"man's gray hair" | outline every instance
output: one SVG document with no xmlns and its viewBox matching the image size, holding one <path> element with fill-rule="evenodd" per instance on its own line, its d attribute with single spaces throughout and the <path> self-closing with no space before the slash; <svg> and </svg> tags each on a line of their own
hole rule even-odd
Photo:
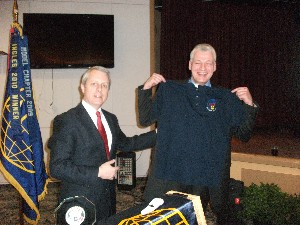
<svg viewBox="0 0 300 225">
<path fill-rule="evenodd" d="M 85 85 L 90 73 L 95 70 L 102 72 L 104 72 L 107 76 L 109 80 L 109 89 L 111 85 L 110 71 L 106 68 L 101 66 L 95 66 L 90 68 L 82 75 L 81 80 L 81 84 Z"/>
<path fill-rule="evenodd" d="M 216 62 L 217 56 L 216 57 L 216 52 L 215 50 L 211 45 L 207 44 L 203 43 L 205 44 L 199 44 L 194 47 L 190 54 L 190 59 L 191 61 L 194 57 L 196 51 L 210 51 L 212 54 L 215 62 Z"/>
</svg>

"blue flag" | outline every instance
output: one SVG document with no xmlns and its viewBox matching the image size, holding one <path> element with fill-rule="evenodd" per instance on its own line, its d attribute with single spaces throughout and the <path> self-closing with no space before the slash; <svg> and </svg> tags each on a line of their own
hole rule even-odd
<svg viewBox="0 0 300 225">
<path fill-rule="evenodd" d="M 22 197 L 23 201 L 23 214 L 26 221 L 31 224 L 37 224 L 40 218 L 39 207 L 39 201 L 44 197 L 47 192 L 47 176 L 45 168 L 42 139 L 36 113 L 33 95 L 28 44 L 27 36 L 22 36 L 22 27 L 15 25 L 11 28 L 10 35 L 10 49 L 8 57 L 8 75 L 2 111 L 1 141 L 0 145 L 1 149 L 0 156 L 0 169 L 6 178 L 18 191 Z"/>
</svg>

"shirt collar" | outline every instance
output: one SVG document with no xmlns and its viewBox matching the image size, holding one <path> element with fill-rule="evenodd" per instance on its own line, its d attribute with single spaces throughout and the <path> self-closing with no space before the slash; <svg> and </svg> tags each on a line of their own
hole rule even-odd
<svg viewBox="0 0 300 225">
<path fill-rule="evenodd" d="M 82 104 L 90 116 L 93 117 L 95 116 L 97 111 L 98 111 L 102 114 L 101 108 L 100 108 L 97 110 L 85 101 L 83 100 L 82 99 Z"/>
<path fill-rule="evenodd" d="M 192 79 L 191 77 L 188 82 L 194 84 L 196 88 L 197 87 L 199 86 L 196 84 L 195 83 Z M 211 84 L 210 79 L 205 85 L 205 86 L 210 87 L 211 87 Z"/>
</svg>

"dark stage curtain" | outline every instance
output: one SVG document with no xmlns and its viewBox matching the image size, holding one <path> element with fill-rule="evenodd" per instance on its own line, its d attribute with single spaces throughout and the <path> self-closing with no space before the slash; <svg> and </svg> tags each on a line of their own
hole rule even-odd
<svg viewBox="0 0 300 225">
<path fill-rule="evenodd" d="M 234 88 L 240 86 L 248 86 L 253 97 L 261 107 L 256 127 L 285 127 L 293 129 L 300 126 L 300 38 L 300 11 L 299 3 L 279 3 L 275 1 L 263 4 L 227 3 L 220 1 L 183 0 L 163 0 L 161 18 L 161 65 L 160 72 L 168 79 L 186 79 L 190 77 L 188 67 L 189 53 L 197 43 L 208 43 L 215 47 L 217 54 L 217 70 L 212 79 L 213 84 L 229 88 Z"/>
</svg>

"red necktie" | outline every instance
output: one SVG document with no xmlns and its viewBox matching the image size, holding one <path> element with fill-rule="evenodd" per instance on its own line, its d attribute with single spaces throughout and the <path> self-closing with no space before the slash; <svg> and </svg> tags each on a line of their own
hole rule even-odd
<svg viewBox="0 0 300 225">
<path fill-rule="evenodd" d="M 101 120 L 101 116 L 99 111 L 96 112 L 97 118 L 97 124 L 98 130 L 104 142 L 105 148 L 106 153 L 108 161 L 110 158 L 110 154 L 109 150 L 107 137 L 105 129 Z"/>
</svg>

